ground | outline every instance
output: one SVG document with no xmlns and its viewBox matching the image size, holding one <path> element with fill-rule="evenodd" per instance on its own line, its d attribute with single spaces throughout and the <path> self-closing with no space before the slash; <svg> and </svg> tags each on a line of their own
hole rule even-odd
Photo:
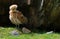
<svg viewBox="0 0 60 39">
<path fill-rule="evenodd" d="M 5 27 L 0 27 L 0 39 L 60 39 L 60 34 L 59 33 L 55 33 L 55 32 L 51 34 L 47 34 L 44 32 L 45 33 L 40 32 L 38 33 L 36 32 L 37 33 L 33 32 L 29 33 L 30 34 L 25 34 L 21 33 L 20 35 L 15 36 L 10 34 L 10 31 L 14 30 L 15 28 L 9 27 L 3 28 Z M 16 29 L 16 30 L 17 30 L 18 29 Z M 19 32 L 20 32 L 20 31 L 19 30 Z"/>
</svg>

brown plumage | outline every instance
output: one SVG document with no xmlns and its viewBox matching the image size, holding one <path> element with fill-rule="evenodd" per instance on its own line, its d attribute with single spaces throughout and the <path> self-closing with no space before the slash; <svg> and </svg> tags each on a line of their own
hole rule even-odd
<svg viewBox="0 0 60 39">
<path fill-rule="evenodd" d="M 25 23 L 25 25 L 28 21 L 26 17 L 21 13 L 23 12 L 18 11 L 17 8 L 19 6 L 15 5 L 12 5 L 8 8 L 10 9 L 9 14 L 9 18 L 12 23 L 16 25 L 23 24 Z"/>
</svg>

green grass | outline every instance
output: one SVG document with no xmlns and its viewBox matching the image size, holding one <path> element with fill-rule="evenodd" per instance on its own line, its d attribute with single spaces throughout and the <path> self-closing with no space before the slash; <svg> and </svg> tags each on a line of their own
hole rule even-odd
<svg viewBox="0 0 60 39">
<path fill-rule="evenodd" d="M 23 34 L 16 36 L 10 34 L 9 32 L 15 29 L 16 28 L 4 28 L 0 27 L 0 39 L 60 39 L 60 34 L 56 33 L 48 34 L 43 33 L 42 35 L 39 31 L 39 33 L 33 33 L 33 32 L 29 34 Z"/>
</svg>

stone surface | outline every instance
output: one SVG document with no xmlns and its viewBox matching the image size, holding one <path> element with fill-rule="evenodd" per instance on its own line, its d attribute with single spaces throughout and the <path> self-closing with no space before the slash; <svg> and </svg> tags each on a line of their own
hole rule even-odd
<svg viewBox="0 0 60 39">
<path fill-rule="evenodd" d="M 14 30 L 9 33 L 12 35 L 20 35 L 20 33 L 16 30 Z"/>
<path fill-rule="evenodd" d="M 24 27 L 22 29 L 23 34 L 24 33 L 29 33 L 32 32 L 28 29 Z"/>
<path fill-rule="evenodd" d="M 52 34 L 53 32 L 54 31 L 50 31 L 45 34 Z"/>
</svg>

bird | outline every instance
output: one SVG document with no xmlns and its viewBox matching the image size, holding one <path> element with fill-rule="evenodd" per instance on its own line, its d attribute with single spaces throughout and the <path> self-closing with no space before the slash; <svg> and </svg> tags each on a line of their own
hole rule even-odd
<svg viewBox="0 0 60 39">
<path fill-rule="evenodd" d="M 28 22 L 27 16 L 26 18 L 21 11 L 17 10 L 18 6 L 17 4 L 11 4 L 13 5 L 9 6 L 9 18 L 12 24 L 15 24 L 18 29 L 21 23 L 22 24 L 27 24 Z"/>
</svg>

